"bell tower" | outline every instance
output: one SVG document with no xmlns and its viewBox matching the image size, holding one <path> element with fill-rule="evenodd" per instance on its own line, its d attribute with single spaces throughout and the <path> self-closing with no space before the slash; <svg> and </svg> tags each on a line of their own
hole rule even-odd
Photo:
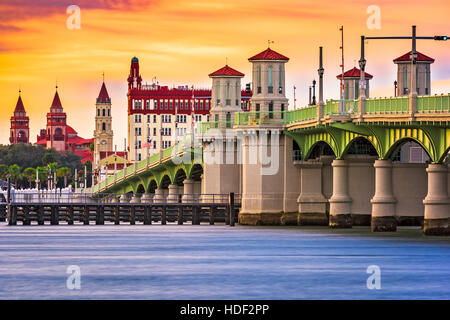
<svg viewBox="0 0 450 320">
<path fill-rule="evenodd" d="M 100 162 L 100 152 L 113 152 L 113 136 L 112 125 L 111 104 L 111 100 L 107 91 L 105 84 L 103 80 L 102 86 L 97 99 L 96 102 L 95 129 L 94 132 L 94 166 L 98 167 Z"/>
<path fill-rule="evenodd" d="M 49 113 L 47 113 L 47 124 L 46 131 L 47 148 L 54 148 L 58 151 L 61 152 L 66 150 L 67 134 L 66 114 L 63 109 L 59 95 L 57 90 L 59 86 L 56 86 L 56 90 L 52 104 Z"/>
<path fill-rule="evenodd" d="M 22 143 L 29 144 L 29 118 L 26 114 L 22 100 L 20 95 L 21 91 L 19 89 L 19 96 L 13 115 L 10 120 L 11 121 L 10 134 L 10 144 Z"/>
</svg>

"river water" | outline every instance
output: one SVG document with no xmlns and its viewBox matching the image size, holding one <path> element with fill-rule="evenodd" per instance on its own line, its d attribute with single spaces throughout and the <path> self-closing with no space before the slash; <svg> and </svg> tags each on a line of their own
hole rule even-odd
<svg viewBox="0 0 450 320">
<path fill-rule="evenodd" d="M 397 233 L 374 234 L 364 227 L 342 230 L 308 227 L 263 227 L 191 225 L 157 225 L 51 226 L 10 226 L 0 223 L 0 299 L 450 299 L 450 239 L 442 237 L 423 237 L 420 229 L 412 227 L 399 228 Z M 372 265 L 380 267 L 380 289 L 367 289 L 367 268 Z M 80 271 L 80 289 L 67 289 L 67 267 L 77 265 Z"/>
</svg>

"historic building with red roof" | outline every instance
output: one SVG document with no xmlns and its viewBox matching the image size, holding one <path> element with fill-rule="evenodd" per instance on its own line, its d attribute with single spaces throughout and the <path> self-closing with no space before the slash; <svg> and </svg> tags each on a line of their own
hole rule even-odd
<svg viewBox="0 0 450 320">
<path fill-rule="evenodd" d="M 84 163 L 88 160 L 93 161 L 93 156 L 90 147 L 94 140 L 95 139 L 86 139 L 79 136 L 78 135 L 77 131 L 67 124 L 67 118 L 66 114 L 63 110 L 62 104 L 57 90 L 56 90 L 53 101 L 50 108 L 50 112 L 47 113 L 47 122 L 46 129 L 41 129 L 40 133 L 37 137 L 37 141 L 34 145 L 41 145 L 47 148 L 53 148 L 60 152 L 70 151 L 81 157 L 81 162 Z"/>
<path fill-rule="evenodd" d="M 133 57 L 131 61 L 130 72 L 127 79 L 128 83 L 128 141 L 129 161 L 133 162 L 146 158 L 147 151 L 150 154 L 158 153 L 160 149 L 164 149 L 170 147 L 174 141 L 180 140 L 185 133 L 193 131 L 196 123 L 209 120 L 211 105 L 211 88 L 201 89 L 185 86 L 172 87 L 162 86 L 155 82 L 150 85 L 143 84 L 138 58 Z M 240 89 L 242 94 L 239 103 L 239 109 L 248 110 L 251 93 Z M 226 73 L 232 76 L 238 71 L 226 66 L 216 72 Z"/>
<path fill-rule="evenodd" d="M 19 96 L 13 115 L 10 120 L 11 124 L 10 129 L 10 143 L 13 144 L 18 143 L 22 143 L 29 144 L 29 118 L 26 113 L 22 100 L 21 96 L 21 92 L 19 90 Z"/>
</svg>

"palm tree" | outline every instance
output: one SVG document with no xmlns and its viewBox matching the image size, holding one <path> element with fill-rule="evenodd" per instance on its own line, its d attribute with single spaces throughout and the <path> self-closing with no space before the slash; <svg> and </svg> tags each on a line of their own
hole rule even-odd
<svg viewBox="0 0 450 320">
<path fill-rule="evenodd" d="M 67 186 L 67 177 L 70 176 L 71 172 L 70 168 L 66 167 L 62 167 L 57 170 L 57 175 L 59 178 L 64 177 L 64 188 L 68 187 Z"/>
<path fill-rule="evenodd" d="M 8 170 L 11 175 L 10 179 L 11 178 L 14 181 L 15 189 L 18 189 L 18 185 L 17 183 L 18 181 L 21 177 L 21 171 L 20 167 L 16 164 L 12 165 L 10 165 Z"/>
<path fill-rule="evenodd" d="M 8 172 L 9 174 L 9 169 L 7 165 L 3 164 L 0 164 L 0 179 L 5 180 L 6 180 L 7 176 Z"/>
<path fill-rule="evenodd" d="M 22 174 L 27 179 L 29 183 L 29 187 L 31 188 L 32 187 L 32 183 L 36 176 L 36 169 L 29 167 L 25 169 Z"/>
<path fill-rule="evenodd" d="M 40 183 L 44 183 L 46 181 L 47 177 L 47 171 L 45 167 L 40 167 L 39 165 L 36 169 L 36 170 L 38 174 L 38 178 Z"/>
</svg>

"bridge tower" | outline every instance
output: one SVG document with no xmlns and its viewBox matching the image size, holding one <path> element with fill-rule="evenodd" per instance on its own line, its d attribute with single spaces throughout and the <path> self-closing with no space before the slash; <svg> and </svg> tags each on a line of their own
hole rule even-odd
<svg viewBox="0 0 450 320">
<path fill-rule="evenodd" d="M 232 129 L 235 116 L 235 113 L 241 111 L 241 79 L 245 75 L 227 65 L 222 68 L 208 75 L 212 80 L 211 105 L 211 115 L 209 123 L 210 130 L 207 134 L 203 136 L 204 158 L 204 170 L 202 186 L 202 194 L 212 193 L 223 194 L 227 194 L 231 192 L 240 193 L 240 165 L 241 161 L 240 156 L 240 144 Z M 185 187 L 193 181 L 185 180 Z M 189 189 L 184 191 L 189 194 Z"/>
<path fill-rule="evenodd" d="M 105 83 L 103 81 L 102 86 L 97 99 L 96 100 L 96 114 L 95 119 L 94 142 L 94 166 L 98 167 L 100 163 L 100 152 L 108 152 L 111 154 L 113 151 L 113 134 L 112 125 L 111 104 L 111 100 L 107 91 Z"/>
<path fill-rule="evenodd" d="M 416 82 L 416 91 L 418 96 L 427 95 L 431 95 L 431 81 L 430 66 L 435 60 L 417 51 L 416 70 Z M 412 93 L 411 88 L 411 70 L 413 70 L 410 58 L 411 51 L 393 60 L 397 67 L 397 96 L 407 96 Z"/>
<path fill-rule="evenodd" d="M 240 224 L 258 225 L 271 224 L 271 225 L 296 223 L 298 208 L 296 201 L 298 194 L 292 194 L 290 199 L 289 186 L 290 182 L 288 176 L 297 174 L 292 161 L 285 161 L 292 158 L 292 139 L 286 137 L 283 133 L 285 115 L 284 111 L 288 108 L 288 100 L 285 95 L 285 65 L 290 59 L 268 47 L 267 49 L 248 59 L 252 64 L 253 93 L 249 114 L 244 114 L 238 118 L 235 128 L 241 138 L 243 163 L 242 168 L 242 206 L 239 218 Z"/>
</svg>

